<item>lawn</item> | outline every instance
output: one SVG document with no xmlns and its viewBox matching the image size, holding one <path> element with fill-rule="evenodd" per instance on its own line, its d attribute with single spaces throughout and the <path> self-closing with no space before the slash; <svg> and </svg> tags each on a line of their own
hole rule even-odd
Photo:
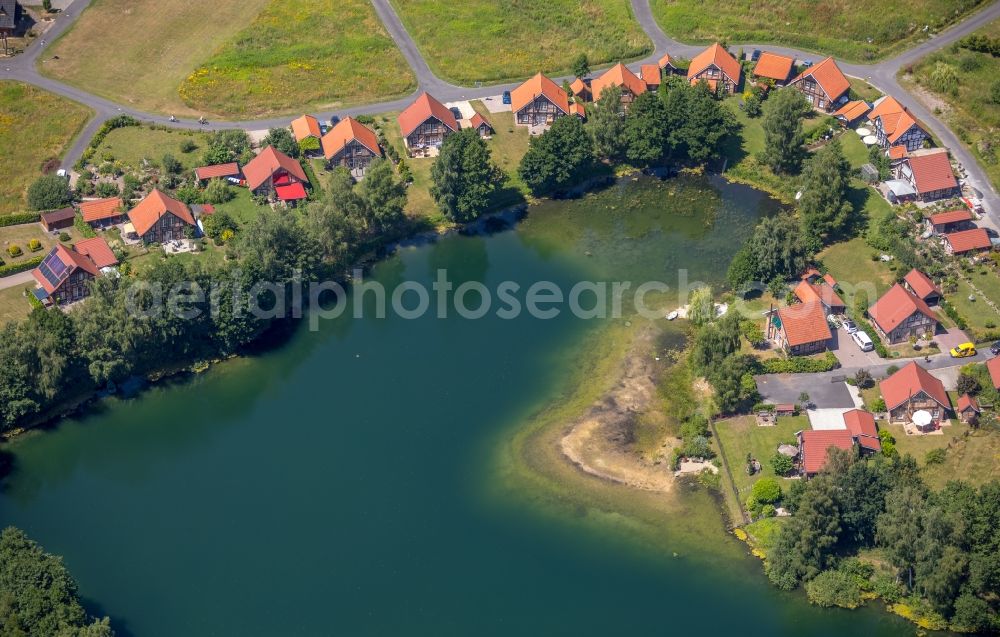
<svg viewBox="0 0 1000 637">
<path fill-rule="evenodd" d="M 955 308 L 961 317 L 965 319 L 970 327 L 974 330 L 981 333 L 992 328 L 987 326 L 1000 324 L 1000 315 L 988 305 L 980 295 L 976 294 L 964 280 L 958 278 L 956 292 L 947 295 L 947 299 Z M 970 300 L 971 296 L 976 300 Z"/>
<path fill-rule="evenodd" d="M 40 58 L 39 67 L 43 73 L 102 96 L 148 111 L 191 116 L 200 114 L 186 107 L 178 94 L 178 88 L 187 76 L 226 42 L 253 21 L 254 17 L 268 4 L 268 0 L 215 0 L 211 2 L 190 2 L 186 0 L 94 0 L 68 32 L 50 47 L 49 54 Z"/>
<path fill-rule="evenodd" d="M 985 428 L 980 430 L 969 430 L 968 435 L 948 430 L 944 439 L 952 443 L 946 452 L 945 461 L 937 465 L 925 465 L 924 474 L 929 484 L 936 489 L 959 476 L 970 483 L 978 485 L 1000 478 L 1000 432 L 994 429 Z M 923 457 L 918 457 L 923 466 Z"/>
<path fill-rule="evenodd" d="M 191 109 L 235 117 L 246 118 L 301 111 L 305 107 L 327 109 L 403 96 L 417 87 L 412 72 L 367 0 L 272 0 L 252 22 L 230 38 L 207 59 L 203 58 L 180 86 L 180 96 Z M 467 52 L 467 42 L 462 42 L 463 51 Z"/>
<path fill-rule="evenodd" d="M 804 415 L 795 417 L 780 417 L 774 427 L 758 427 L 753 416 L 745 416 L 716 421 L 715 426 L 736 484 L 742 504 L 749 495 L 752 484 L 762 476 L 776 476 L 770 465 L 770 460 L 775 453 L 778 445 L 784 443 L 795 443 L 795 432 L 809 428 L 808 418 Z M 748 452 L 761 463 L 763 470 L 753 476 L 748 476 L 745 469 Z"/>
<path fill-rule="evenodd" d="M 46 232 L 39 223 L 31 223 L 0 227 L 0 262 L 8 264 L 16 264 L 46 254 L 49 249 L 58 242 L 57 238 Z M 16 245 L 20 247 L 23 254 L 19 257 L 11 257 L 6 250 L 10 245 Z M 42 248 L 35 252 L 28 251 L 28 241 L 36 238 L 41 244 Z M 74 228 L 70 227 L 59 231 L 67 233 L 71 236 L 71 242 L 81 238 Z"/>
<path fill-rule="evenodd" d="M 25 284 L 27 285 L 16 286 L 4 289 L 0 289 L 0 327 L 10 322 L 20 320 L 26 317 L 30 312 L 32 308 L 28 300 L 24 295 L 24 290 L 34 288 L 34 284 Z"/>
<path fill-rule="evenodd" d="M 913 74 L 902 75 L 902 80 L 926 106 L 940 116 L 962 143 L 976 158 L 988 175 L 995 187 L 1000 187 L 1000 156 L 997 151 L 1000 140 L 1000 99 L 994 97 L 1000 90 L 1000 59 L 985 53 L 974 52 L 954 45 L 923 58 L 913 69 Z M 1000 38 L 1000 21 L 994 21 L 975 33 L 993 38 Z"/>
<path fill-rule="evenodd" d="M 108 155 L 137 171 L 142 171 L 144 159 L 159 164 L 165 154 L 172 154 L 188 170 L 202 165 L 201 156 L 207 144 L 207 134 L 201 132 L 143 126 L 129 126 L 112 130 L 97 149 L 93 161 L 98 164 L 107 160 L 104 155 Z M 180 149 L 184 141 L 194 141 L 197 146 L 194 150 L 186 153 Z"/>
<path fill-rule="evenodd" d="M 698 42 L 724 41 L 781 44 L 824 53 L 854 61 L 871 61 L 899 52 L 932 35 L 981 4 L 982 0 L 894 0 L 874 6 L 860 0 L 844 0 L 840 2 L 731 2 L 719 0 L 653 0 L 651 4 L 654 16 L 666 33 L 683 41 Z M 925 25 L 930 27 L 927 32 L 922 31 Z"/>
<path fill-rule="evenodd" d="M 84 106 L 29 85 L 10 81 L 0 81 L 0 176 L 0 214 L 26 209 L 25 192 L 31 182 L 42 174 L 43 165 L 50 160 L 61 158 L 65 149 L 91 116 L 93 111 Z"/>
<path fill-rule="evenodd" d="M 859 78 L 849 77 L 849 80 L 851 88 L 857 96 L 859 98 L 868 102 L 872 102 L 882 96 L 882 92 L 867 82 Z"/>
<path fill-rule="evenodd" d="M 845 303 L 851 305 L 855 289 L 862 289 L 868 293 L 869 303 L 873 303 L 882 294 L 895 282 L 896 276 L 887 263 L 870 259 L 876 251 L 867 244 L 863 238 L 858 237 L 848 241 L 832 244 L 819 253 L 817 257 L 841 286 Z"/>
<path fill-rule="evenodd" d="M 383 113 L 376 117 L 376 124 L 383 132 L 387 143 L 393 146 L 409 167 L 413 176 L 413 182 L 408 189 L 408 197 L 406 207 L 407 214 L 416 217 L 427 217 L 434 223 L 444 222 L 444 218 L 438 210 L 430 194 L 430 171 L 434 158 L 411 158 L 407 157 L 400 130 L 397 122 L 398 112 Z"/>
<path fill-rule="evenodd" d="M 248 188 L 233 188 L 236 196 L 231 200 L 223 204 L 214 204 L 216 211 L 224 211 L 228 213 L 239 223 L 243 225 L 247 224 L 259 215 L 261 208 L 254 202 Z"/>
<path fill-rule="evenodd" d="M 574 57 L 585 52 L 593 66 L 638 58 L 652 51 L 651 43 L 633 16 L 628 0 L 530 0 L 519 2 L 498 2 L 487 0 L 467 0 L 463 2 L 441 2 L 437 0 L 391 0 L 398 14 L 429 64 L 439 76 L 454 82 L 466 84 L 525 78 L 539 71 L 555 75 L 569 74 Z"/>
</svg>

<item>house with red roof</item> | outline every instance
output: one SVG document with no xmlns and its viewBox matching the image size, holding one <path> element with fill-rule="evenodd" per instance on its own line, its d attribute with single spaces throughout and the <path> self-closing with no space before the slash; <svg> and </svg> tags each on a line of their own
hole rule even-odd
<svg viewBox="0 0 1000 637">
<path fill-rule="evenodd" d="M 972 226 L 973 216 L 971 211 L 966 208 L 962 208 L 931 215 L 925 219 L 925 223 L 932 234 L 944 234 L 956 231 L 970 228 Z"/>
<path fill-rule="evenodd" d="M 929 306 L 936 305 L 940 302 L 942 295 L 940 288 L 923 272 L 914 268 L 903 277 L 903 285 L 909 292 Z"/>
<path fill-rule="evenodd" d="M 846 428 L 852 435 L 863 453 L 881 453 L 881 442 L 878 435 L 878 430 L 873 413 L 860 409 L 852 409 L 843 413 L 842 417 Z"/>
<path fill-rule="evenodd" d="M 944 242 L 945 251 L 950 254 L 957 255 L 967 255 L 976 253 L 989 251 L 992 247 L 992 243 L 986 229 L 982 228 L 974 228 L 972 229 L 942 235 Z"/>
<path fill-rule="evenodd" d="M 32 273 L 37 285 L 34 296 L 45 304 L 64 305 L 78 301 L 90 295 L 89 283 L 100 274 L 101 268 L 116 265 L 117 261 L 107 243 L 103 238 L 98 237 L 80 242 L 72 249 L 57 243 Z"/>
<path fill-rule="evenodd" d="M 647 90 L 656 91 L 659 87 L 662 81 L 661 71 L 657 64 L 643 64 L 640 68 L 640 79 L 646 84 Z"/>
<path fill-rule="evenodd" d="M 936 332 L 939 322 L 937 317 L 925 302 L 897 283 L 884 294 L 869 308 L 868 313 L 880 335 L 890 344 L 902 343 L 912 337 L 922 337 Z"/>
<path fill-rule="evenodd" d="M 850 88 L 850 82 L 842 72 L 836 62 L 831 56 L 818 63 L 809 67 L 792 80 L 789 84 L 801 91 L 814 109 L 826 112 L 834 111 L 847 100 L 847 94 Z"/>
<path fill-rule="evenodd" d="M 831 314 L 842 314 L 846 309 L 846 305 L 834 288 L 835 282 L 831 284 L 822 278 L 816 280 L 823 282 L 818 284 L 807 280 L 802 280 L 792 292 L 800 302 L 804 304 L 817 302 L 821 304 L 825 312 Z"/>
<path fill-rule="evenodd" d="M 753 76 L 756 81 L 768 80 L 776 86 L 784 86 L 788 81 L 791 76 L 794 63 L 794 59 L 790 57 L 766 51 L 761 53 L 753 69 Z"/>
<path fill-rule="evenodd" d="M 600 101 L 603 91 L 612 86 L 617 86 L 621 91 L 621 103 L 623 111 L 627 109 L 637 96 L 647 91 L 647 84 L 638 77 L 623 64 L 617 63 L 591 82 L 591 91 L 595 101 Z"/>
<path fill-rule="evenodd" d="M 321 143 L 323 152 L 329 167 L 344 166 L 357 178 L 363 175 L 374 158 L 382 157 L 382 151 L 375 132 L 352 117 L 346 117 L 340 121 L 322 137 Z"/>
<path fill-rule="evenodd" d="M 426 92 L 423 92 L 416 100 L 400 113 L 397 120 L 406 147 L 411 150 L 431 148 L 439 148 L 447 136 L 459 131 L 459 125 L 452 111 Z"/>
<path fill-rule="evenodd" d="M 911 423 L 913 414 L 918 411 L 926 411 L 931 414 L 931 426 L 935 427 L 948 418 L 952 407 L 942 382 L 915 362 L 911 362 L 886 379 L 879 383 L 879 388 L 889 414 L 889 422 L 904 423 Z"/>
<path fill-rule="evenodd" d="M 145 243 L 161 243 L 185 238 L 188 233 L 196 229 L 194 217 L 186 204 L 170 197 L 157 189 L 155 189 L 127 213 L 137 237 Z"/>
<path fill-rule="evenodd" d="M 592 95 L 588 81 L 581 78 L 576 78 L 570 85 L 570 89 L 574 97 L 577 97 L 584 101 L 592 101 Z"/>
<path fill-rule="evenodd" d="M 683 71 L 677 67 L 669 54 L 665 54 L 658 60 L 657 64 L 664 78 L 669 75 L 678 75 L 683 74 Z"/>
<path fill-rule="evenodd" d="M 811 477 L 822 471 L 828 460 L 830 448 L 856 453 L 856 441 L 852 432 L 846 429 L 832 429 L 828 430 L 805 430 L 797 433 L 799 452 L 799 471 L 806 478 Z"/>
<path fill-rule="evenodd" d="M 271 146 L 267 146 L 253 159 L 244 166 L 243 171 L 247 186 L 254 194 L 274 197 L 285 203 L 294 203 L 307 197 L 305 186 L 309 184 L 309 180 L 299 162 Z"/>
<path fill-rule="evenodd" d="M 921 149 L 930 136 L 925 129 L 907 109 L 897 100 L 890 96 L 884 96 L 873 103 L 872 110 L 868 113 L 869 120 L 873 123 L 874 133 L 880 146 L 888 150 L 899 145 L 909 151 Z"/>
<path fill-rule="evenodd" d="M 548 126 L 557 118 L 571 113 L 568 95 L 563 89 L 542 73 L 538 73 L 511 91 L 511 109 L 514 114 L 515 123 L 519 125 L 536 126 Z M 595 79 L 591 84 L 591 95 L 599 98 L 599 93 L 594 88 Z"/>
<path fill-rule="evenodd" d="M 690 84 L 695 84 L 704 80 L 713 91 L 719 90 L 720 86 L 726 93 L 735 93 L 740 84 L 742 71 L 740 63 L 725 49 L 719 43 L 715 43 L 697 55 L 692 59 L 687 72 L 687 77 Z"/>
<path fill-rule="evenodd" d="M 293 136 L 297 142 L 301 142 L 307 139 L 312 138 L 320 140 L 322 136 L 322 129 L 319 120 L 311 115 L 305 114 L 291 121 L 290 125 Z"/>
<path fill-rule="evenodd" d="M 195 173 L 196 179 L 200 182 L 205 182 L 214 179 L 226 179 L 231 178 L 240 179 L 242 176 L 238 163 L 234 162 L 225 163 L 199 167 L 195 169 Z"/>
<path fill-rule="evenodd" d="M 986 366 L 994 388 L 1000 392 L 1000 357 L 993 357 L 986 362 Z"/>
<path fill-rule="evenodd" d="M 947 198 L 960 196 L 960 188 L 951 166 L 947 149 L 934 149 L 930 150 L 909 152 L 907 157 L 900 162 L 895 171 L 897 178 L 905 181 L 911 185 L 916 192 L 917 199 L 927 202 Z"/>
<path fill-rule="evenodd" d="M 825 351 L 829 346 L 832 335 L 821 303 L 815 301 L 807 303 L 801 303 L 781 308 L 769 314 L 765 328 L 766 337 L 790 355 L 805 355 Z"/>
<path fill-rule="evenodd" d="M 981 409 L 974 397 L 967 393 L 958 398 L 956 409 L 956 414 L 962 423 L 975 423 L 981 414 Z"/>
<path fill-rule="evenodd" d="M 477 111 L 469 121 L 469 126 L 482 138 L 489 139 L 495 131 L 489 121 Z"/>
<path fill-rule="evenodd" d="M 843 126 L 851 127 L 863 119 L 869 112 L 871 108 L 869 104 L 862 100 L 854 100 L 844 104 L 832 114 Z"/>
<path fill-rule="evenodd" d="M 79 208 L 83 221 L 95 228 L 103 228 L 120 223 L 124 220 L 125 208 L 123 200 L 119 197 L 113 197 L 86 201 L 79 203 Z"/>
</svg>

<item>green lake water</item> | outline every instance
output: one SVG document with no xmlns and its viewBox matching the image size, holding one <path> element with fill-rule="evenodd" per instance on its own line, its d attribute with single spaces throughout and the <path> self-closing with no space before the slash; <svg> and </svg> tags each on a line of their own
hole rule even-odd
<svg viewBox="0 0 1000 637">
<path fill-rule="evenodd" d="M 49 431 L 32 434 L 8 446 L 15 463 L 0 495 L 0 521 L 20 526 L 50 551 L 64 556 L 92 612 L 109 615 L 122 635 L 595 635 L 599 634 L 806 635 L 908 635 L 914 631 L 905 621 L 873 609 L 851 612 L 811 608 L 801 593 L 781 593 L 768 586 L 757 560 L 725 532 L 713 499 L 701 488 L 682 488 L 674 510 L 648 543 L 634 540 L 633 521 L 609 507 L 590 513 L 585 494 L 561 493 L 550 510 L 576 509 L 577 515 L 545 514 L 546 497 L 503 484 L 495 450 L 561 390 L 575 363 L 605 331 L 602 322 L 577 320 L 564 312 L 554 319 L 385 318 L 337 318 L 313 333 L 303 329 L 273 352 L 225 363 L 193 378 L 163 383 L 129 400 L 110 399 Z M 387 284 L 404 280 L 430 282 L 438 268 L 447 268 L 452 281 L 531 283 L 544 278 L 568 287 L 582 279 L 675 281 L 681 267 L 692 281 L 720 282 L 728 262 L 760 216 L 776 211 L 776 204 L 755 191 L 713 179 L 688 177 L 661 182 L 647 179 L 620 184 L 578 200 L 537 205 L 514 229 L 485 236 L 451 236 L 427 245 L 403 247 L 369 275 Z"/>
</svg>

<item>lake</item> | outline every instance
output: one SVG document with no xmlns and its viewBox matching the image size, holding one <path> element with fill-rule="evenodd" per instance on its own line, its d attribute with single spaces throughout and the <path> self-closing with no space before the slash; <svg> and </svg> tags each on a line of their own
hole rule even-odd
<svg viewBox="0 0 1000 637">
<path fill-rule="evenodd" d="M 313 332 L 303 329 L 275 350 L 221 364 L 200 375 L 158 384 L 132 400 L 108 399 L 49 431 L 33 433 L 7 446 L 15 461 L 0 499 L 0 519 L 23 528 L 49 551 L 63 555 L 93 613 L 108 614 L 122 635 L 593 635 L 597 634 L 908 635 L 914 631 L 906 621 L 871 608 L 853 612 L 812 608 L 801 594 L 772 589 L 745 547 L 727 534 L 711 493 L 692 484 L 669 496 L 638 493 L 585 476 L 559 458 L 539 435 L 552 408 L 588 385 L 584 360 L 629 330 L 627 319 L 587 320 L 563 312 L 552 319 L 483 317 L 352 318 L 350 311 Z M 475 280 L 494 290 L 503 280 L 528 285 L 543 278 L 567 289 L 580 280 L 662 280 L 674 285 L 681 268 L 692 282 L 721 283 L 730 258 L 761 216 L 776 213 L 778 205 L 758 192 L 713 178 L 683 177 L 666 181 L 629 180 L 577 200 L 538 204 L 514 228 L 488 235 L 458 236 L 400 249 L 367 276 L 388 286 L 406 280 L 429 284 L 442 267 L 456 284 Z M 669 326 L 675 345 L 682 340 L 678 327 Z"/>
</svg>

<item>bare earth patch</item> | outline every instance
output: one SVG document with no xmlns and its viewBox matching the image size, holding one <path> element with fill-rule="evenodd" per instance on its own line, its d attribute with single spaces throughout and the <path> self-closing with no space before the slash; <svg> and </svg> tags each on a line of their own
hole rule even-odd
<svg viewBox="0 0 1000 637">
<path fill-rule="evenodd" d="M 671 448 L 667 438 L 653 458 L 647 459 L 633 447 L 634 428 L 640 417 L 654 404 L 657 390 L 656 380 L 657 364 L 650 354 L 653 349 L 655 327 L 650 326 L 638 337 L 622 363 L 620 381 L 611 391 L 590 407 L 580 419 L 570 425 L 560 441 L 561 452 L 582 471 L 606 480 L 649 491 L 670 492 L 675 484 L 668 462 L 668 453 Z"/>
</svg>

